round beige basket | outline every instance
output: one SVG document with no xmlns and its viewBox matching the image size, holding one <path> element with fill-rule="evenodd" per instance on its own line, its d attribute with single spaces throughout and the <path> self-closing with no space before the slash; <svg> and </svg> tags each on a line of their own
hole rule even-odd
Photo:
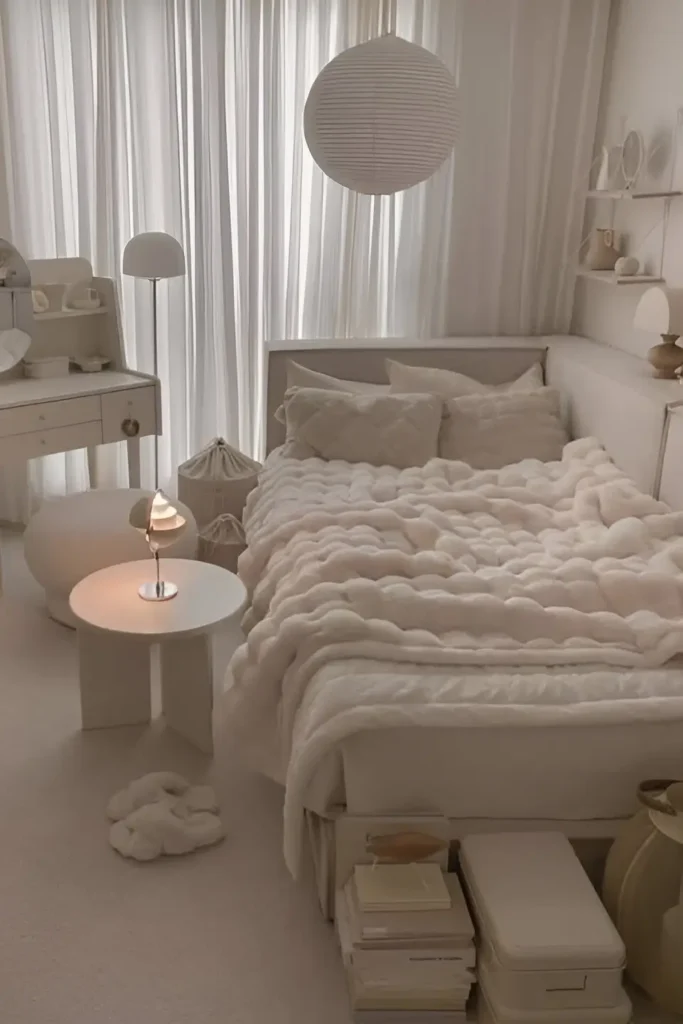
<svg viewBox="0 0 683 1024">
<path fill-rule="evenodd" d="M 229 512 L 217 517 L 210 523 L 202 528 L 199 534 L 199 545 L 198 556 L 200 560 L 221 566 L 233 573 L 237 573 L 237 563 L 239 557 L 246 547 L 244 530 L 239 520 Z"/>
<path fill-rule="evenodd" d="M 200 528 L 224 514 L 229 514 L 240 520 L 248 494 L 256 484 L 261 465 L 248 457 L 221 438 L 216 438 L 200 452 L 181 465 L 178 470 L 178 496 L 192 511 L 196 521 Z"/>
</svg>

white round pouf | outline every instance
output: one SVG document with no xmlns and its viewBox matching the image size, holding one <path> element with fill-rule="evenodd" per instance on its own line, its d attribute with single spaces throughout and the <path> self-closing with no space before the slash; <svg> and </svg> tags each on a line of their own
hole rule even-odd
<svg viewBox="0 0 683 1024">
<path fill-rule="evenodd" d="M 345 50 L 326 65 L 313 83 L 304 108 L 304 135 L 313 158 L 326 175 L 351 190 L 366 194 L 392 194 L 414 186 L 433 175 L 453 150 L 459 127 L 458 92 L 454 76 L 436 54 L 391 33 Z"/>
<path fill-rule="evenodd" d="M 69 595 L 76 584 L 97 570 L 118 564 L 149 557 L 151 571 L 153 566 L 149 548 L 143 535 L 129 524 L 130 510 L 135 503 L 152 492 L 140 489 L 90 490 L 46 502 L 31 519 L 24 534 L 24 549 L 26 562 L 34 578 L 44 587 L 49 614 L 60 622 L 75 629 L 76 621 L 69 607 Z M 173 502 L 187 521 L 187 527 L 177 542 L 161 552 L 162 557 L 195 559 L 198 545 L 197 527 L 192 511 L 180 502 Z"/>
</svg>

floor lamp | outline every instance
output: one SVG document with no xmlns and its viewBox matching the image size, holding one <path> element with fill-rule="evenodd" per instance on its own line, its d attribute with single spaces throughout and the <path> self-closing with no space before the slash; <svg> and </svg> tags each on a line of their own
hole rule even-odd
<svg viewBox="0 0 683 1024">
<path fill-rule="evenodd" d="M 160 280 L 184 275 L 186 271 L 185 258 L 182 246 L 174 237 L 164 232 L 143 232 L 130 239 L 123 252 L 122 270 L 124 275 L 149 280 L 152 286 L 153 338 L 153 375 L 158 378 L 158 332 L 157 287 Z M 158 435 L 155 431 L 154 440 L 154 459 L 155 491 L 159 490 L 159 462 Z"/>
</svg>

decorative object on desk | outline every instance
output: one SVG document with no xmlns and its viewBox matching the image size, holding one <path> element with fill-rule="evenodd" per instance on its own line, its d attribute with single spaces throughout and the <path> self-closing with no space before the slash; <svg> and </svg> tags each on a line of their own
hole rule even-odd
<svg viewBox="0 0 683 1024">
<path fill-rule="evenodd" d="M 173 544 L 182 534 L 186 526 L 186 519 L 175 507 L 161 490 L 157 490 L 153 497 L 140 499 L 131 510 L 129 520 L 131 525 L 144 534 L 155 562 L 156 581 L 143 583 L 139 589 L 139 596 L 148 601 L 165 601 L 177 596 L 178 588 L 173 582 L 161 580 L 159 550 Z"/>
<path fill-rule="evenodd" d="M 324 67 L 312 85 L 304 109 L 304 135 L 313 159 L 329 177 L 351 190 L 366 194 L 392 194 L 414 186 L 432 176 L 452 152 L 459 128 L 458 91 L 453 75 L 437 56 L 420 46 L 390 33 L 345 50 Z"/>
<path fill-rule="evenodd" d="M 97 290 L 84 281 L 67 286 L 64 296 L 64 307 L 68 309 L 83 310 L 91 310 L 98 309 L 101 304 L 100 296 Z"/>
<path fill-rule="evenodd" d="M 24 358 L 31 344 L 31 337 L 23 331 L 14 327 L 7 330 L 0 331 L 0 373 L 10 370 Z"/>
<path fill-rule="evenodd" d="M 683 783 L 670 780 L 646 780 L 637 790 L 642 809 L 623 828 L 608 854 L 603 884 L 603 900 L 626 946 L 627 969 L 630 976 L 659 1005 L 676 1014 L 683 1014 L 683 828 Z"/>
<path fill-rule="evenodd" d="M 366 848 L 376 859 L 394 863 L 406 863 L 422 861 L 440 851 L 448 848 L 449 844 L 447 840 L 421 832 L 407 831 L 368 837 Z"/>
<path fill-rule="evenodd" d="M 152 287 L 153 355 L 153 375 L 158 378 L 158 336 L 157 287 L 159 281 L 185 275 L 185 256 L 181 245 L 174 237 L 164 232 L 146 232 L 134 236 L 127 244 L 123 252 L 122 270 L 124 275 L 150 280 Z M 154 434 L 154 458 L 155 490 L 159 488 L 159 469 L 158 434 Z"/>
<path fill-rule="evenodd" d="M 229 512 L 216 517 L 213 521 L 202 528 L 199 533 L 199 543 L 198 560 L 221 566 L 231 572 L 237 573 L 237 565 L 239 557 L 246 547 L 246 542 L 243 528 L 239 520 Z"/>
<path fill-rule="evenodd" d="M 668 288 L 661 286 L 653 286 L 645 291 L 639 302 L 634 315 L 634 326 L 649 333 L 660 334 L 663 341 L 649 350 L 648 359 L 654 369 L 654 377 L 666 379 L 674 379 L 676 369 L 683 365 L 683 349 L 675 344 L 683 331 L 683 288 Z"/>
<path fill-rule="evenodd" d="M 129 526 L 131 507 L 142 498 L 151 499 L 151 492 L 138 489 L 107 489 L 101 488 L 75 494 L 45 502 L 31 518 L 24 534 L 24 554 L 30 572 L 46 592 L 47 609 L 51 617 L 65 625 L 75 627 L 75 620 L 68 603 L 70 591 L 84 578 L 101 569 L 117 564 L 149 558 L 149 550 L 143 535 Z M 178 510 L 186 521 L 185 529 L 172 545 L 163 549 L 160 556 L 191 560 L 197 556 L 197 529 L 191 510 L 178 502 Z"/>
<path fill-rule="evenodd" d="M 640 131 L 630 130 L 626 136 L 622 145 L 621 167 L 626 189 L 631 191 L 635 186 L 642 169 L 645 156 L 645 146 L 643 136 Z"/>
<path fill-rule="evenodd" d="M 220 841 L 224 836 L 224 830 L 218 813 L 219 808 L 213 789 L 207 785 L 192 786 L 183 777 L 171 772 L 154 772 L 136 780 L 110 800 L 106 813 L 114 823 L 110 829 L 110 843 L 121 855 L 141 861 L 153 860 L 162 855 L 181 855 Z"/>
<path fill-rule="evenodd" d="M 614 269 L 617 276 L 632 276 L 637 275 L 640 267 L 639 261 L 635 257 L 629 256 L 623 256 L 616 260 Z"/>
<path fill-rule="evenodd" d="M 60 377 L 68 375 L 69 371 L 69 356 L 50 356 L 25 359 L 23 364 L 24 374 L 27 378 L 40 379 Z"/>
<path fill-rule="evenodd" d="M 76 357 L 73 360 L 74 364 L 78 366 L 81 371 L 90 373 L 99 372 L 111 363 L 109 358 L 97 355 L 90 355 L 92 356 Z"/>
<path fill-rule="evenodd" d="M 66 285 L 62 283 L 44 283 L 41 287 L 48 300 L 48 308 L 49 312 L 61 312 L 64 308 L 64 297 L 66 289 Z"/>
<path fill-rule="evenodd" d="M 256 485 L 261 465 L 230 445 L 223 438 L 217 437 L 197 454 L 181 465 L 178 470 L 178 497 L 191 508 L 199 525 L 206 525 L 214 520 L 217 516 L 229 513 L 237 519 L 241 519 L 247 496 Z"/>
<path fill-rule="evenodd" d="M 41 313 L 46 312 L 49 308 L 49 301 L 47 296 L 43 290 L 34 288 L 32 291 L 32 305 L 34 313 Z"/>
<path fill-rule="evenodd" d="M 591 232 L 589 248 L 585 260 L 585 266 L 592 270 L 614 270 L 616 262 L 620 255 L 616 242 L 615 233 L 611 228 L 596 228 Z"/>
</svg>

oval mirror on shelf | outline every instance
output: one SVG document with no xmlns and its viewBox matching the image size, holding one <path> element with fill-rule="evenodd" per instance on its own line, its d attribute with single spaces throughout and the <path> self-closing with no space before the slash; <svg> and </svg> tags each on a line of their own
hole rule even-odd
<svg viewBox="0 0 683 1024">
<path fill-rule="evenodd" d="M 4 239 L 0 239 L 0 373 L 6 372 L 16 366 L 25 356 L 31 343 L 31 335 L 21 327 L 28 327 L 32 322 L 31 277 L 27 263 L 13 244 Z"/>
<path fill-rule="evenodd" d="M 621 167 L 626 189 L 633 189 L 641 172 L 645 155 L 645 148 L 643 136 L 640 131 L 632 130 L 627 134 L 622 147 Z"/>
</svg>

